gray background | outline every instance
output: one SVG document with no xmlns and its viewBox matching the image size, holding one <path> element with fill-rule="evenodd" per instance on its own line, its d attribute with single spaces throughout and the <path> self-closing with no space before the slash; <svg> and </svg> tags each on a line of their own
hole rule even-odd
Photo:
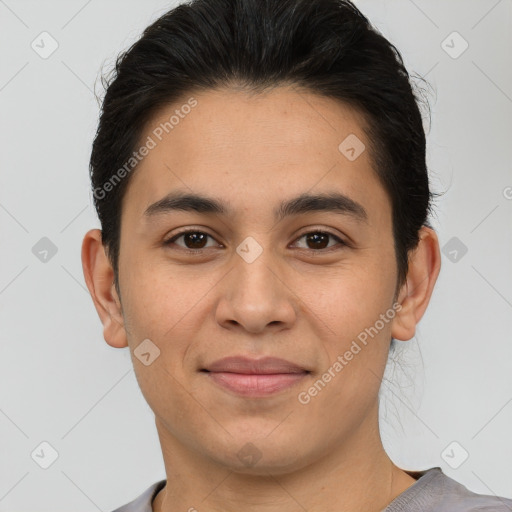
<svg viewBox="0 0 512 512">
<path fill-rule="evenodd" d="M 165 474 L 152 414 L 137 386 L 127 349 L 115 350 L 104 342 L 100 323 L 84 284 L 80 259 L 80 244 L 86 229 L 99 226 L 92 208 L 88 179 L 88 160 L 99 111 L 92 91 L 102 91 L 98 78 L 102 67 L 108 70 L 118 52 L 128 47 L 151 21 L 175 4 L 167 1 L 46 1 L 0 0 L 0 141 L 0 239 L 1 254 L 0 277 L 0 511 L 108 511 L 133 498 Z M 357 5 L 403 54 L 408 71 L 425 76 L 431 84 L 432 125 L 428 130 L 428 159 L 434 191 L 447 191 L 437 204 L 438 215 L 433 222 L 444 250 L 441 274 L 429 308 L 413 341 L 403 344 L 402 364 L 389 369 L 389 380 L 383 384 L 382 430 L 385 446 L 396 463 L 407 470 L 438 466 L 474 491 L 511 497 L 512 347 L 510 332 L 512 325 L 512 124 L 512 0 L 411 1 L 359 0 Z M 53 43 L 45 31 L 59 44 L 55 52 L 44 59 L 31 47 L 32 41 L 47 52 Z M 44 470 L 39 464 L 50 462 L 51 450 L 39 444 L 46 440 L 59 455 L 51 466 Z M 51 251 L 42 237 L 47 237 L 58 250 L 53 256 Z M 470 46 L 459 56 L 465 40 Z"/>
</svg>

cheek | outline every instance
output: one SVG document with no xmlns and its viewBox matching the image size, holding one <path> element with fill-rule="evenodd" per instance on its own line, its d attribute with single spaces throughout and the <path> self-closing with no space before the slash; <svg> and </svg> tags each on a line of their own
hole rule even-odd
<svg viewBox="0 0 512 512">
<path fill-rule="evenodd" d="M 378 398 L 378 394 L 388 355 L 392 319 L 394 315 L 391 302 L 393 289 L 391 281 L 377 272 L 371 272 L 369 268 L 366 275 L 344 273 L 335 279 L 320 281 L 324 286 L 323 291 L 316 294 L 310 293 L 306 303 L 310 311 L 305 313 L 317 327 L 316 337 L 314 341 L 323 352 L 321 369 L 309 387 L 300 390 L 303 394 L 299 411 L 307 416 L 321 418 L 325 424 L 336 424 L 343 428 L 350 429 L 353 420 L 364 417 Z M 336 438 L 340 432 L 331 432 L 326 435 Z M 381 320 L 383 314 L 386 320 Z"/>
<path fill-rule="evenodd" d="M 215 297 L 215 286 L 225 272 L 216 273 L 205 271 L 199 272 L 185 266 L 170 265 L 163 261 L 148 263 L 149 257 L 133 263 L 130 273 L 125 275 L 122 292 L 124 297 L 123 304 L 124 316 L 128 339 L 132 352 L 143 339 L 149 339 L 156 344 L 161 353 L 160 359 L 164 362 L 169 371 L 182 373 L 187 351 L 191 349 L 200 336 L 202 327 L 213 315 L 212 311 Z"/>
<path fill-rule="evenodd" d="M 196 304 L 207 291 L 207 283 L 196 281 L 192 287 L 184 279 L 162 269 L 157 267 L 147 268 L 141 265 L 132 270 L 129 279 L 125 280 L 124 292 L 125 298 L 125 316 L 129 323 L 131 334 L 152 338 L 156 343 L 161 344 L 166 339 L 172 338 L 173 331 L 179 331 L 187 323 L 187 319 Z"/>
<path fill-rule="evenodd" d="M 195 414 L 199 413 L 190 398 L 189 391 L 183 372 L 183 363 L 198 326 L 197 315 L 204 309 L 207 299 L 206 294 L 213 285 L 208 278 L 192 286 L 188 286 L 188 279 L 176 278 L 176 270 L 171 275 L 170 268 L 166 270 L 161 267 L 140 264 L 135 266 L 123 283 L 123 299 L 124 318 L 135 374 L 141 390 L 150 407 L 161 415 L 168 417 L 175 417 L 177 411 L 185 415 L 189 409 Z M 155 351 L 156 357 L 152 354 L 150 364 L 146 365 L 136 356 L 142 352 L 136 348 L 147 338 L 156 348 L 149 349 Z"/>
<path fill-rule="evenodd" d="M 331 272 L 330 275 L 315 279 L 315 289 L 319 291 L 313 294 L 307 286 L 309 280 L 302 278 L 302 292 L 309 309 L 308 318 L 316 324 L 318 329 L 315 342 L 322 340 L 321 347 L 323 352 L 321 373 L 317 376 L 320 381 L 311 392 L 319 394 L 311 397 L 310 410 L 333 419 L 341 414 L 346 414 L 347 407 L 356 415 L 361 414 L 374 403 L 380 387 L 380 383 L 387 360 L 394 312 L 392 305 L 394 286 L 393 276 L 387 272 L 383 272 L 381 264 L 366 261 L 364 265 L 347 267 Z M 338 408 L 330 409 L 329 404 L 337 404 Z"/>
<path fill-rule="evenodd" d="M 328 269 L 309 275 L 297 275 L 294 287 L 294 291 L 305 306 L 304 314 L 316 319 L 321 321 L 325 328 L 325 332 L 330 339 L 346 340 L 357 335 L 366 328 L 373 326 L 378 319 L 391 307 L 394 289 L 394 275 L 389 275 L 388 271 L 384 272 L 381 264 L 375 264 L 367 259 L 364 263 L 351 261 L 341 267 Z M 389 330 L 391 325 L 385 324 Z"/>
</svg>

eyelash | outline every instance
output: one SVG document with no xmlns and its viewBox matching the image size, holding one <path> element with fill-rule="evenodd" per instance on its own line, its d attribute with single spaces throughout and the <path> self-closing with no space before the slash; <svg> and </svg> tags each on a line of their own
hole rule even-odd
<svg viewBox="0 0 512 512">
<path fill-rule="evenodd" d="M 214 237 L 207 233 L 196 229 L 189 229 L 180 232 L 174 235 L 169 239 L 165 240 L 163 243 L 164 246 L 169 246 L 179 238 L 189 233 L 202 234 L 206 235 L 214 240 Z M 319 230 L 313 230 L 301 234 L 295 241 L 300 239 L 309 234 L 320 234 L 329 236 L 333 238 L 343 247 L 347 247 L 350 245 L 336 235 L 327 231 Z M 341 248 L 339 247 L 333 246 L 328 248 L 315 250 L 316 249 L 306 249 L 300 248 L 301 251 L 308 251 L 316 253 L 327 253 Z M 182 251 L 192 255 L 199 255 L 207 249 L 191 249 L 178 246 Z"/>
</svg>

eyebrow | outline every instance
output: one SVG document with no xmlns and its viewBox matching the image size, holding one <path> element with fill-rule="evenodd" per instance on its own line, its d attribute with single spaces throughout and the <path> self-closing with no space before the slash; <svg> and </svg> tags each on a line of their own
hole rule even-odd
<svg viewBox="0 0 512 512">
<path fill-rule="evenodd" d="M 349 216 L 360 222 L 368 223 L 368 214 L 363 206 L 346 195 L 332 192 L 334 193 L 312 194 L 304 193 L 296 197 L 283 201 L 274 209 L 273 214 L 276 221 L 280 221 L 287 217 L 316 212 L 331 212 Z M 175 211 L 185 211 L 226 216 L 234 215 L 234 211 L 226 204 L 217 199 L 198 194 L 179 192 L 171 192 L 163 198 L 152 204 L 145 210 L 144 217 L 150 217 Z"/>
</svg>

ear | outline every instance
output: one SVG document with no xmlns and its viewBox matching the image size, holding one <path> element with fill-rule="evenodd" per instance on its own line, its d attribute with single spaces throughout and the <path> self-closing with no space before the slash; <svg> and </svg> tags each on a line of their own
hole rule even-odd
<svg viewBox="0 0 512 512">
<path fill-rule="evenodd" d="M 120 348 L 128 346 L 120 300 L 114 285 L 114 272 L 102 243 L 102 232 L 98 229 L 92 229 L 86 233 L 82 245 L 82 263 L 85 280 L 98 314 L 103 325 L 104 340 L 113 347 Z"/>
<path fill-rule="evenodd" d="M 392 327 L 392 337 L 399 340 L 406 341 L 414 337 L 417 324 L 422 317 L 427 307 L 440 271 L 441 263 L 441 257 L 437 235 L 433 229 L 423 226 L 419 232 L 419 243 L 409 256 L 409 268 L 406 281 L 400 290 L 397 301 L 403 306 L 394 317 Z"/>
</svg>

